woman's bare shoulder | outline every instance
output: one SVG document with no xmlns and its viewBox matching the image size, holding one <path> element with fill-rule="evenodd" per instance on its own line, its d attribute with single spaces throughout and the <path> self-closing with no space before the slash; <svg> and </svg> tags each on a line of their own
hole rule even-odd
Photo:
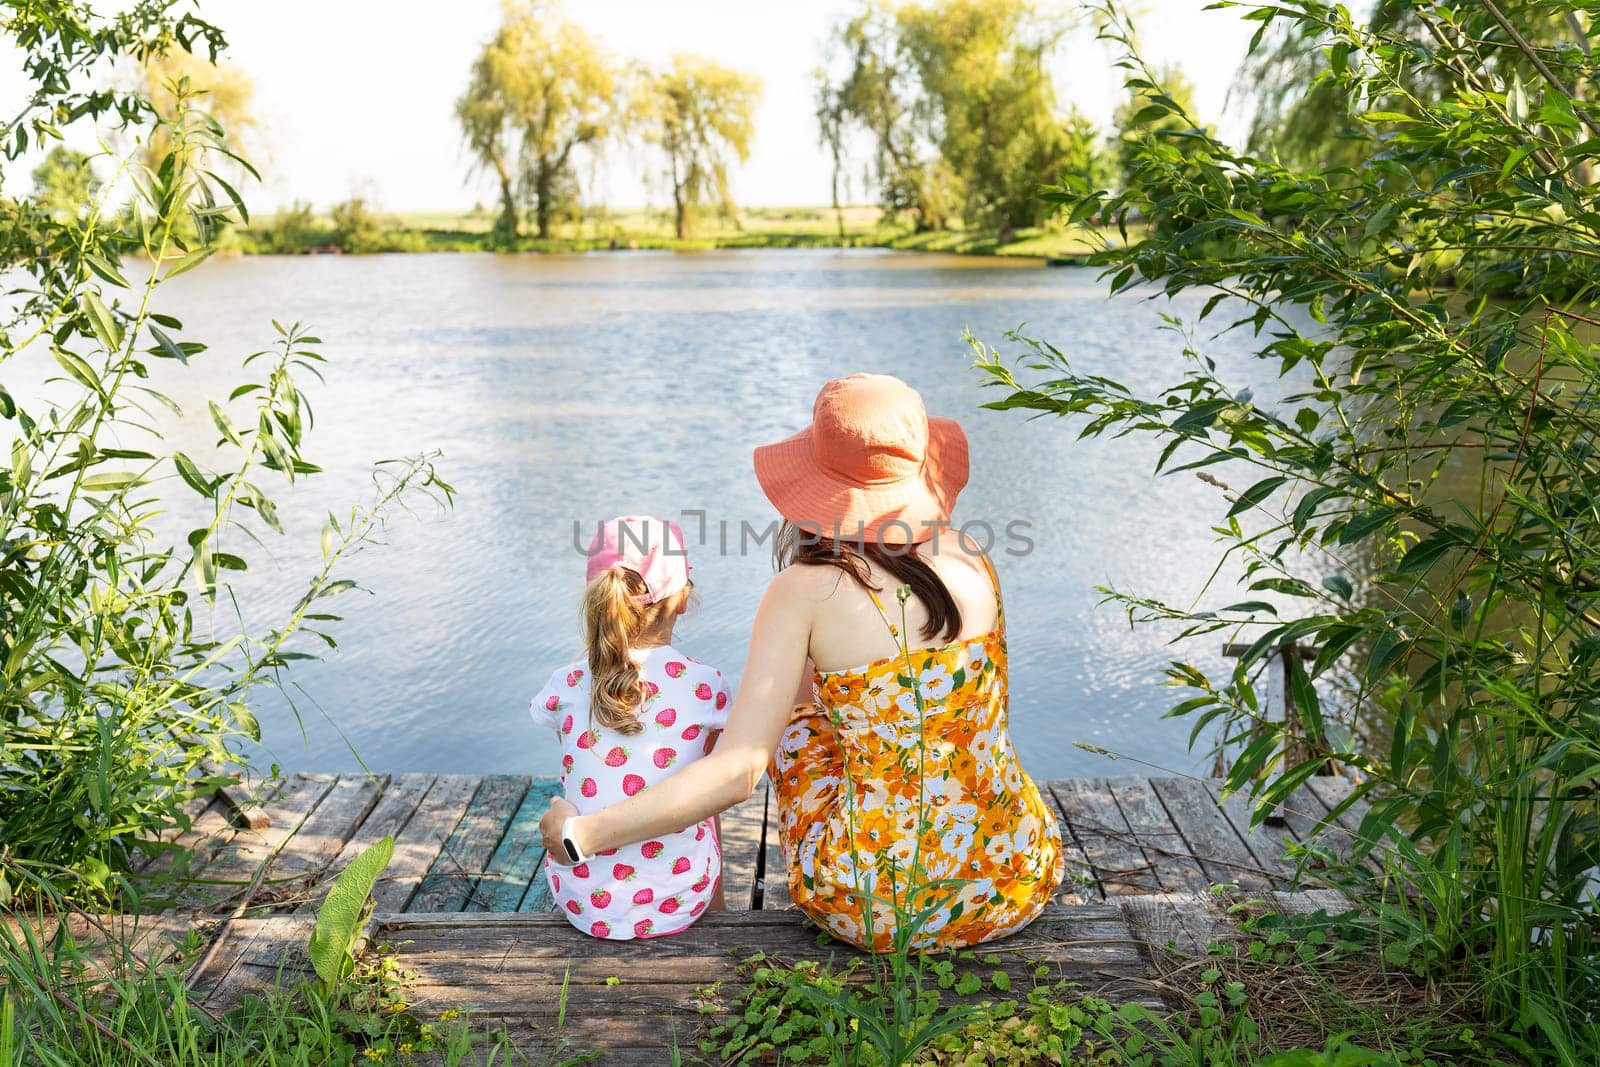
<svg viewBox="0 0 1600 1067">
<path fill-rule="evenodd" d="M 819 604 L 831 599 L 847 576 L 839 569 L 832 566 L 797 564 L 785 568 L 777 573 L 768 587 L 768 596 L 775 596 L 809 604 Z"/>
<path fill-rule="evenodd" d="M 930 562 L 937 560 L 939 564 L 950 562 L 986 576 L 985 555 L 983 548 L 973 537 L 951 527 L 943 527 L 924 545 L 919 547 L 919 551 L 927 558 L 931 557 Z"/>
</svg>

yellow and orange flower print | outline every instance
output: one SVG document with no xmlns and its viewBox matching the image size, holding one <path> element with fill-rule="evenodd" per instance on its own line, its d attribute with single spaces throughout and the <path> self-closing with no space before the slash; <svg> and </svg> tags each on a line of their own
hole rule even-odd
<svg viewBox="0 0 1600 1067">
<path fill-rule="evenodd" d="M 1007 728 L 1007 675 L 1003 615 L 996 630 L 981 638 L 912 653 L 855 670 L 816 673 L 814 704 L 797 706 L 768 771 L 778 796 L 779 829 L 793 900 L 810 918 L 832 934 L 872 952 L 891 948 L 897 914 L 934 910 L 912 939 L 917 952 L 970 945 L 1006 936 L 1024 927 L 1041 911 L 1064 876 L 1064 861 L 1056 818 L 1018 762 Z"/>
</svg>

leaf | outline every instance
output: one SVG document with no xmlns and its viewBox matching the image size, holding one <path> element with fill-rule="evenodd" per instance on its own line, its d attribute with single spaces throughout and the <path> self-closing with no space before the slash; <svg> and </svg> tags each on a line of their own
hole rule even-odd
<svg viewBox="0 0 1600 1067">
<path fill-rule="evenodd" d="M 120 326 L 95 290 L 86 288 L 83 292 L 83 301 L 88 311 L 91 329 L 96 337 L 108 352 L 116 352 L 121 348 L 122 331 Z"/>
<path fill-rule="evenodd" d="M 1538 150 L 1538 144 L 1529 144 L 1521 147 L 1509 155 L 1501 168 L 1500 179 L 1503 181 L 1523 162 Z"/>
<path fill-rule="evenodd" d="M 16 411 L 15 403 L 9 392 L 5 390 L 3 386 L 0 386 L 0 416 L 7 419 L 14 418 Z"/>
<path fill-rule="evenodd" d="M 1201 431 L 1213 424 L 1220 413 L 1232 405 L 1233 401 L 1229 399 L 1215 399 L 1197 404 L 1174 421 L 1171 427 L 1175 432 Z"/>
<path fill-rule="evenodd" d="M 1411 546 L 1396 568 L 1397 573 L 1404 574 L 1425 572 L 1459 541 L 1447 531 L 1439 531 Z"/>
<path fill-rule="evenodd" d="M 317 974 L 329 992 L 345 978 L 353 966 L 353 950 L 362 928 L 367 902 L 374 886 L 394 855 L 394 838 L 386 835 L 364 851 L 347 865 L 335 881 L 318 913 L 315 926 L 306 950 Z"/>
<path fill-rule="evenodd" d="M 147 325 L 162 354 L 183 364 L 188 365 L 188 354 L 162 329 L 153 323 Z"/>
<path fill-rule="evenodd" d="M 259 722 L 246 704 L 238 702 L 230 702 L 226 706 L 231 715 L 237 728 L 253 741 L 259 742 L 261 737 Z"/>
<path fill-rule="evenodd" d="M 1251 486 L 1241 494 L 1227 514 L 1232 516 L 1251 509 L 1258 505 L 1276 489 L 1287 481 L 1286 477 L 1277 476 L 1263 479 Z"/>
<path fill-rule="evenodd" d="M 132 289 L 131 284 L 121 273 L 117 266 L 107 257 L 94 253 L 85 253 L 81 259 L 97 276 L 110 283 L 124 289 Z"/>
<path fill-rule="evenodd" d="M 1397 513 L 1395 509 L 1379 505 L 1365 512 L 1357 512 L 1340 532 L 1338 540 L 1341 545 L 1347 545 L 1362 540 L 1393 520 Z"/>
<path fill-rule="evenodd" d="M 248 225 L 249 221 L 249 214 L 245 202 L 232 185 L 213 172 L 206 172 L 210 178 L 223 188 L 230 199 L 242 222 Z"/>
<path fill-rule="evenodd" d="M 1342 495 L 1339 489 L 1329 486 L 1324 486 L 1307 493 L 1299 502 L 1292 517 L 1292 525 L 1296 532 L 1303 532 L 1304 528 L 1315 516 L 1317 508 L 1322 504 L 1333 498 Z"/>
<path fill-rule="evenodd" d="M 224 439 L 235 446 L 242 447 L 243 442 L 227 415 L 215 401 L 208 401 L 209 411 L 213 422 Z"/>
<path fill-rule="evenodd" d="M 145 480 L 134 472 L 102 472 L 85 477 L 80 484 L 81 488 L 86 491 L 116 491 L 143 484 Z"/>
<path fill-rule="evenodd" d="M 263 521 L 272 529 L 280 535 L 284 532 L 277 514 L 276 504 L 269 498 L 258 493 L 250 501 Z"/>
<path fill-rule="evenodd" d="M 1360 116 L 1363 121 L 1371 123 L 1393 123 L 1414 124 L 1421 121 L 1413 116 L 1401 113 L 1376 111 L 1367 113 Z"/>
<path fill-rule="evenodd" d="M 1321 581 L 1322 586 L 1343 600 L 1349 600 L 1353 592 L 1352 583 L 1342 574 L 1336 572 L 1324 576 Z"/>
<path fill-rule="evenodd" d="M 166 273 L 164 279 L 169 280 L 198 266 L 213 254 L 216 250 L 215 246 L 208 246 L 189 253 L 176 260 Z"/>
<path fill-rule="evenodd" d="M 91 391 L 103 397 L 104 393 L 95 371 L 83 358 L 60 347 L 52 349 L 56 361 L 67 371 L 70 376 Z"/>
<path fill-rule="evenodd" d="M 1155 121 L 1159 121 L 1173 111 L 1170 107 L 1160 102 L 1153 102 L 1140 109 L 1126 124 L 1128 128 L 1139 127 Z"/>
<path fill-rule="evenodd" d="M 181 452 L 175 452 L 172 456 L 173 463 L 183 481 L 203 497 L 211 498 L 214 494 L 214 486 L 200 471 L 196 464 Z"/>
<path fill-rule="evenodd" d="M 198 550 L 199 576 L 198 580 L 201 593 L 209 600 L 214 596 L 217 582 L 217 570 L 211 541 L 207 539 L 199 543 Z"/>
<path fill-rule="evenodd" d="M 1403 632 L 1391 628 L 1383 630 L 1378 637 L 1366 668 L 1365 677 L 1369 684 L 1377 684 L 1383 679 L 1409 646 L 1408 639 Z"/>
</svg>

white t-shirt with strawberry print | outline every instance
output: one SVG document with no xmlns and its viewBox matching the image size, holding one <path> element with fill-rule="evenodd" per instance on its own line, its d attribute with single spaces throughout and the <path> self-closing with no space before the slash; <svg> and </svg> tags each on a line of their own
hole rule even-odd
<svg viewBox="0 0 1600 1067">
<path fill-rule="evenodd" d="M 534 721 L 557 730 L 562 747 L 562 780 L 566 799 L 586 814 L 632 796 L 707 754 L 726 721 L 731 692 L 720 671 L 687 657 L 668 645 L 645 652 L 639 667 L 646 696 L 637 714 L 643 731 L 629 736 L 590 721 L 590 687 L 587 660 L 579 660 L 557 671 L 529 705 Z M 709 904 L 721 873 L 720 849 L 712 819 L 675 833 L 598 854 L 587 863 L 568 868 L 547 858 L 546 873 L 557 906 L 577 929 L 601 938 L 623 940 L 676 933 L 692 925 Z"/>
</svg>

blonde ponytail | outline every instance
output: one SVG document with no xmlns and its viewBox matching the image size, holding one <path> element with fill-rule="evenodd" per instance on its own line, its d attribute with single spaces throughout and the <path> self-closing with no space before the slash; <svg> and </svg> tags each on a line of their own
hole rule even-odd
<svg viewBox="0 0 1600 1067">
<path fill-rule="evenodd" d="M 635 712 L 641 701 L 642 685 L 639 669 L 630 652 L 634 640 L 657 613 L 636 598 L 647 595 L 649 589 L 637 572 L 614 566 L 589 583 L 585 591 L 583 611 L 591 681 L 591 719 L 599 724 L 626 734 L 638 734 L 642 729 Z"/>
</svg>

